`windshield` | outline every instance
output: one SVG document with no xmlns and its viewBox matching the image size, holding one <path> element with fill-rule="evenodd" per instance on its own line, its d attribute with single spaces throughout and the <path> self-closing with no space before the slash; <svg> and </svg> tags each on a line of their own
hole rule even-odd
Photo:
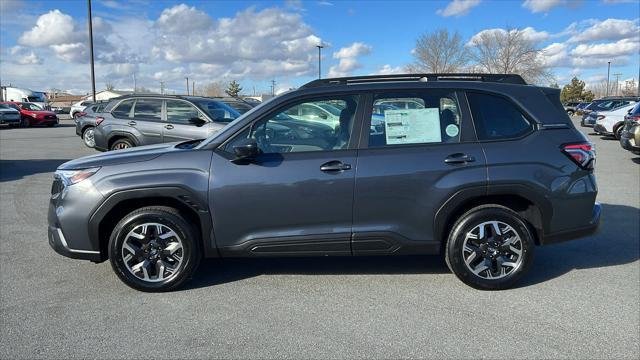
<svg viewBox="0 0 640 360">
<path fill-rule="evenodd" d="M 43 101 L 40 97 L 36 96 L 28 96 L 27 99 L 28 101 L 33 102 L 43 102 Z"/>
<path fill-rule="evenodd" d="M 199 100 L 194 100 L 194 103 L 196 103 L 200 109 L 204 111 L 213 121 L 220 122 L 230 122 L 234 120 L 240 116 L 240 113 L 228 105 L 218 101 L 203 99 Z"/>
<path fill-rule="evenodd" d="M 44 110 L 38 105 L 33 103 L 23 103 L 22 106 L 23 109 L 33 111 L 40 111 Z"/>
</svg>

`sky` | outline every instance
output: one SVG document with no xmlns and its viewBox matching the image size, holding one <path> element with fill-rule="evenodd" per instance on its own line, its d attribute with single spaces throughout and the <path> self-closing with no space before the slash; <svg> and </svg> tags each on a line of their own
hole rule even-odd
<svg viewBox="0 0 640 360">
<path fill-rule="evenodd" d="M 442 28 L 459 33 L 467 42 L 480 32 L 501 29 L 520 29 L 543 50 L 544 61 L 550 66 L 557 82 L 562 86 L 575 75 L 591 85 L 607 78 L 607 61 L 611 62 L 612 82 L 618 73 L 620 81 L 638 78 L 640 62 L 640 0 L 458 0 L 426 1 L 214 1 L 92 0 L 96 85 L 99 91 L 108 83 L 121 90 L 131 90 L 134 85 L 134 74 L 137 86 L 159 92 L 161 80 L 167 92 L 185 93 L 185 76 L 196 82 L 196 89 L 209 82 L 238 80 L 247 94 L 270 92 L 271 80 L 275 80 L 277 92 L 302 85 L 318 76 L 318 44 L 322 43 L 322 77 L 402 73 L 406 65 L 411 64 L 416 40 L 420 35 Z M 0 0 L 0 82 L 39 91 L 57 89 L 83 95 L 90 91 L 87 0 Z"/>
</svg>

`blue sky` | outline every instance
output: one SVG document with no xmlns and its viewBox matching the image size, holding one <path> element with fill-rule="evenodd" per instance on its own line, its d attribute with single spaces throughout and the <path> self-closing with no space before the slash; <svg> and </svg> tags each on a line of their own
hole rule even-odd
<svg viewBox="0 0 640 360">
<path fill-rule="evenodd" d="M 298 86 L 317 76 L 317 42 L 323 41 L 323 75 L 341 76 L 399 72 L 413 61 L 412 54 L 416 38 L 422 33 L 442 28 L 459 32 L 466 41 L 482 31 L 507 28 L 521 29 L 542 49 L 558 83 L 565 84 L 574 74 L 594 85 L 606 77 L 606 62 L 612 61 L 612 74 L 620 73 L 620 81 L 638 77 L 640 41 L 640 5 L 638 1 L 614 0 L 522 0 L 364 1 L 199 1 L 93 0 L 94 33 L 97 61 L 96 68 L 97 88 L 103 88 L 108 81 L 120 89 L 132 89 L 134 72 L 138 85 L 157 91 L 162 80 L 168 89 L 183 91 L 185 75 L 196 80 L 196 88 L 212 81 L 239 80 L 247 93 L 268 91 L 270 80 L 275 79 L 280 89 Z M 54 88 L 85 94 L 90 88 L 87 46 L 87 16 L 86 1 L 47 1 L 1 0 L 0 16 L 0 74 L 2 82 L 39 90 Z"/>
</svg>

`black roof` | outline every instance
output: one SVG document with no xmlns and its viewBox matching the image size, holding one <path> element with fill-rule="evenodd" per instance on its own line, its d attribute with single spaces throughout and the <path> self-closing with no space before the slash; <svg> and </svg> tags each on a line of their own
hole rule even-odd
<svg viewBox="0 0 640 360">
<path fill-rule="evenodd" d="M 525 85 L 527 84 L 521 76 L 516 74 L 493 74 L 471 73 L 444 73 L 440 74 L 409 74 L 360 76 L 352 77 L 317 79 L 300 87 L 304 89 L 342 85 L 366 84 L 392 82 L 423 82 L 446 81 L 463 81 L 486 82 Z"/>
</svg>

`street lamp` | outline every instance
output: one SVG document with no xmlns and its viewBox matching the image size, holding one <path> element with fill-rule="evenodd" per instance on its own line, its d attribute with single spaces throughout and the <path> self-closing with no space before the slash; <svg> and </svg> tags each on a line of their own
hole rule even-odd
<svg viewBox="0 0 640 360">
<path fill-rule="evenodd" d="M 95 77 L 94 66 L 94 49 L 93 44 L 92 21 L 91 0 L 88 0 L 88 20 L 89 34 L 90 56 L 91 77 L 92 87 L 92 99 L 94 103 L 96 100 Z"/>
<path fill-rule="evenodd" d="M 318 49 L 318 79 L 321 79 L 321 50 L 324 46 L 321 44 L 316 45 L 316 46 Z"/>
<path fill-rule="evenodd" d="M 610 66 L 611 62 L 609 61 L 608 61 L 608 67 L 607 80 L 607 84 L 606 95 L 604 96 L 608 96 L 609 95 L 610 79 Z"/>
</svg>

